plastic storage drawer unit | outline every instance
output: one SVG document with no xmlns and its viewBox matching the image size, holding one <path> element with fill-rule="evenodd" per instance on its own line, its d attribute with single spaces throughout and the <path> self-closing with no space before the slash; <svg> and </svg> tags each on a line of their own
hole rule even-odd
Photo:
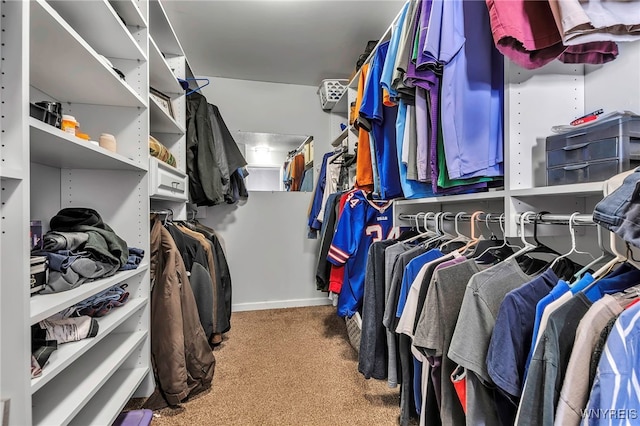
<svg viewBox="0 0 640 426">
<path fill-rule="evenodd" d="M 600 181 L 605 180 L 616 174 L 640 165 L 640 116 L 625 114 L 615 119 L 604 122 L 558 135 L 547 137 L 546 142 L 546 153 L 547 185 L 558 185 Z"/>
</svg>

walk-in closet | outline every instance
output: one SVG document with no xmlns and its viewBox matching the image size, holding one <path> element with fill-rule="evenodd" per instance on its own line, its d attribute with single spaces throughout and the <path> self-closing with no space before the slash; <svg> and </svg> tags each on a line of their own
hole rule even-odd
<svg viewBox="0 0 640 426">
<path fill-rule="evenodd" d="M 640 277 L 640 0 L 363 0 L 359 1 L 199 0 L 5 0 L 0 7 L 0 426 L 53 425 L 462 425 L 640 425 L 639 349 Z"/>
</svg>

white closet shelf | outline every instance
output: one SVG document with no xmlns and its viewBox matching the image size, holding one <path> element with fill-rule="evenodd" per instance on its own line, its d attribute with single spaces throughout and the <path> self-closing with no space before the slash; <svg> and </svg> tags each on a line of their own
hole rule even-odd
<svg viewBox="0 0 640 426">
<path fill-rule="evenodd" d="M 64 132 L 57 128 L 34 118 L 30 116 L 29 120 L 30 130 L 30 143 L 31 161 L 59 168 L 96 169 L 112 169 L 138 171 L 147 170 L 147 166 L 125 157 L 120 154 L 112 152 L 75 136 Z"/>
<path fill-rule="evenodd" d="M 10 167 L 3 166 L 0 170 L 0 178 L 4 180 L 4 179 L 8 179 L 19 180 L 23 179 L 23 174 L 24 176 L 22 169 L 18 168 Z"/>
<path fill-rule="evenodd" d="M 100 346 L 87 353 L 74 363 L 74 374 L 63 374 L 58 377 L 33 395 L 33 425 L 60 425 L 69 423 L 74 417 L 92 398 L 144 340 L 148 337 L 146 332 L 135 332 L 128 334 L 110 334 L 101 342 Z"/>
<path fill-rule="evenodd" d="M 135 107 L 146 107 L 146 102 L 109 67 L 101 61 L 96 51 L 46 2 L 42 0 L 30 1 L 31 8 L 30 57 L 30 84 L 52 97 L 65 102 Z"/>
<path fill-rule="evenodd" d="M 184 52 L 172 26 L 162 5 L 159 1 L 153 0 L 149 0 L 149 11 L 150 33 L 160 50 L 162 52 L 168 55 L 175 56 L 185 56 Z"/>
<path fill-rule="evenodd" d="M 342 141 L 348 137 L 348 134 L 349 130 L 347 126 L 341 133 L 341 134 L 334 139 L 331 144 L 332 146 L 336 147 L 340 145 L 341 145 Z"/>
<path fill-rule="evenodd" d="M 604 182 L 592 182 L 586 183 L 542 187 L 523 189 L 510 190 L 510 196 L 521 198 L 526 197 L 549 196 L 558 196 L 562 197 L 570 194 L 574 196 L 586 196 L 603 194 L 603 188 Z"/>
<path fill-rule="evenodd" d="M 147 304 L 147 298 L 135 298 L 129 300 L 125 305 L 113 309 L 112 312 L 105 316 L 97 319 L 99 326 L 98 333 L 95 337 L 74 342 L 67 343 L 59 345 L 58 349 L 52 354 L 40 377 L 31 380 L 31 392 L 35 393 L 81 356 L 100 342 L 110 333 L 142 308 Z"/>
<path fill-rule="evenodd" d="M 414 199 L 397 200 L 393 203 L 397 206 L 425 205 L 432 204 L 445 204 L 460 203 L 480 201 L 499 200 L 504 198 L 506 194 L 504 190 L 498 190 L 492 191 L 478 193 L 457 195 L 444 196 Z"/>
<path fill-rule="evenodd" d="M 111 377 L 85 406 L 72 420 L 70 425 L 84 426 L 92 424 L 99 425 L 108 425 L 112 424 L 118 415 L 150 370 L 146 367 L 142 368 L 126 369 L 120 369 Z"/>
<path fill-rule="evenodd" d="M 62 292 L 50 294 L 42 294 L 34 295 L 30 300 L 30 325 L 34 324 L 97 293 L 117 284 L 121 283 L 146 271 L 149 267 L 148 263 L 141 263 L 137 269 L 124 271 L 117 273 L 113 276 L 98 280 L 86 283 L 74 289 Z"/>
<path fill-rule="evenodd" d="M 149 37 L 149 76 L 150 86 L 166 94 L 179 94 L 184 93 L 182 87 L 178 82 L 176 77 L 161 52 L 157 45 L 151 37 Z"/>
<path fill-rule="evenodd" d="M 162 133 L 177 134 L 181 135 L 185 133 L 185 129 L 172 117 L 164 111 L 154 99 L 150 97 L 149 100 L 150 122 L 150 131 L 156 133 Z"/>
<path fill-rule="evenodd" d="M 134 27 L 140 27 L 145 28 L 147 27 L 147 23 L 140 9 L 137 4 L 137 0 L 110 0 L 111 5 L 116 11 L 125 21 L 127 26 Z"/>
<path fill-rule="evenodd" d="M 146 61 L 145 54 L 126 27 L 110 3 L 106 0 L 79 1 L 73 0 L 57 1 L 49 3 L 84 40 L 98 53 L 110 58 Z M 106 38 L 105 34 L 110 34 Z"/>
<path fill-rule="evenodd" d="M 348 89 L 345 89 L 337 103 L 334 106 L 331 110 L 331 112 L 344 114 L 343 113 L 348 113 Z"/>
</svg>

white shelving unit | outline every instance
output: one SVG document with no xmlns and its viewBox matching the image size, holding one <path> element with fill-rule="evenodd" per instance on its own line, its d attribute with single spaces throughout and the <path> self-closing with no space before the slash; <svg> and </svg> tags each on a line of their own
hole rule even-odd
<svg viewBox="0 0 640 426">
<path fill-rule="evenodd" d="M 183 50 L 161 2 L 156 0 L 150 0 L 149 5 L 150 41 L 150 86 L 172 97 L 173 118 L 169 115 L 151 98 L 149 99 L 150 111 L 150 132 L 156 139 L 170 150 L 176 159 L 177 166 L 173 167 L 154 158 L 149 159 L 151 206 L 153 210 L 171 210 L 174 218 L 183 220 L 187 218 L 186 203 L 188 199 L 188 179 L 186 173 L 186 94 L 176 79 L 194 78 Z"/>
<path fill-rule="evenodd" d="M 1 4 L 2 68 L 0 91 L 2 146 L 0 150 L 0 218 L 0 398 L 10 400 L 9 425 L 110 424 L 131 395 L 149 396 L 154 386 L 150 357 L 149 320 L 149 226 L 148 141 L 149 127 L 148 90 L 149 84 L 147 0 L 98 0 L 89 2 L 32 0 L 27 2 L 6 2 Z M 113 276 L 89 282 L 66 292 L 30 296 L 29 291 L 29 220 L 41 220 L 46 233 L 50 218 L 65 207 L 83 207 L 95 209 L 112 229 L 131 246 L 143 249 L 148 255 L 137 269 L 119 272 Z M 59 345 L 38 379 L 30 379 L 30 326 L 105 289 L 125 282 L 130 301 L 98 320 L 100 332 L 93 338 Z M 29 102 L 60 101 L 64 113 L 74 115 L 79 122 L 81 131 L 97 141 L 101 133 L 111 133 L 117 140 L 116 152 L 108 151 L 29 116 Z M 124 76 L 123 80 L 102 58 L 103 54 Z"/>
</svg>

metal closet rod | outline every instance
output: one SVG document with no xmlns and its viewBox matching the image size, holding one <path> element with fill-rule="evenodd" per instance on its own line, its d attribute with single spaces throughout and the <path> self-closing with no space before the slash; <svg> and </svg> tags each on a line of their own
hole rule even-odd
<svg viewBox="0 0 640 426">
<path fill-rule="evenodd" d="M 537 222 L 539 224 L 553 224 L 568 225 L 572 214 L 554 214 L 546 213 L 541 215 L 533 214 L 527 215 L 525 224 L 533 224 L 536 217 L 538 217 Z M 573 217 L 573 225 L 585 226 L 596 225 L 591 214 L 578 214 Z M 520 225 L 524 213 L 520 213 L 516 219 L 516 223 Z"/>
<path fill-rule="evenodd" d="M 150 214 L 167 215 L 173 215 L 173 211 L 171 210 L 150 210 Z"/>
<path fill-rule="evenodd" d="M 499 223 L 502 213 L 482 213 L 477 216 L 477 221 L 480 222 Z M 400 220 L 415 221 L 417 217 L 419 221 L 424 219 L 424 213 L 417 214 L 400 214 L 398 217 Z M 442 219 L 449 221 L 456 221 L 456 213 L 444 212 Z M 471 221 L 472 214 L 468 213 L 463 213 L 465 214 L 458 215 L 458 221 Z M 435 220 L 435 215 L 430 216 L 427 220 Z M 434 212 L 424 212 L 427 213 L 436 213 Z"/>
</svg>

